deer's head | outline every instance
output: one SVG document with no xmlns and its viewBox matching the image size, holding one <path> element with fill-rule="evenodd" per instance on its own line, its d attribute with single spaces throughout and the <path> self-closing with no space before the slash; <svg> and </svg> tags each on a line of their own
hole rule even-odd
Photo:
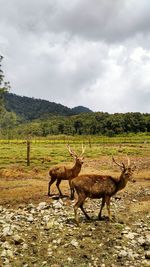
<svg viewBox="0 0 150 267">
<path fill-rule="evenodd" d="M 123 176 L 126 180 L 134 182 L 135 180 L 132 179 L 132 176 L 136 168 L 135 164 L 132 164 L 131 166 L 130 160 L 127 156 L 127 164 L 126 166 L 123 162 L 121 163 L 115 162 L 117 161 L 113 158 L 115 157 L 112 157 L 113 162 L 118 166 L 120 167 L 122 174 L 120 175 L 124 175 Z"/>
<path fill-rule="evenodd" d="M 67 148 L 70 154 L 73 158 L 76 163 L 80 165 L 82 165 L 84 162 L 84 156 L 83 155 L 85 151 L 85 146 L 84 148 L 82 144 L 82 151 L 80 155 L 79 156 L 71 149 L 69 145 L 67 145 Z"/>
</svg>

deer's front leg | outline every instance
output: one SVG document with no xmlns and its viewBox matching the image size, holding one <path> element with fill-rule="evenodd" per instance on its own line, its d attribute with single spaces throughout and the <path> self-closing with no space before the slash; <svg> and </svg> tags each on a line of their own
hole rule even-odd
<svg viewBox="0 0 150 267">
<path fill-rule="evenodd" d="M 70 192 L 71 192 L 70 199 L 73 200 L 74 200 L 74 191 L 75 191 L 72 185 L 71 180 L 69 180 Z"/>
</svg>

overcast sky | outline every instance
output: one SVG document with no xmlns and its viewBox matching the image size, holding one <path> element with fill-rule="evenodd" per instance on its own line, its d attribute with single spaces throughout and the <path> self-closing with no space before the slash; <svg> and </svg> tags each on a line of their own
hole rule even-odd
<svg viewBox="0 0 150 267">
<path fill-rule="evenodd" d="M 3 64 L 3 68 L 6 79 L 10 81 L 11 87 L 11 92 L 21 95 L 49 100 L 70 107 L 81 105 L 88 107 L 94 111 L 102 111 L 111 113 L 120 112 L 150 112 L 150 0 L 0 0 L 0 54 L 4 56 Z"/>
</svg>

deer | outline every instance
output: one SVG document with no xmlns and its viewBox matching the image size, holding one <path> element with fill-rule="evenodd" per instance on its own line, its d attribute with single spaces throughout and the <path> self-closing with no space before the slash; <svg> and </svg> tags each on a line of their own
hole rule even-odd
<svg viewBox="0 0 150 267">
<path fill-rule="evenodd" d="M 128 181 L 136 181 L 131 178 L 134 171 L 136 167 L 135 164 L 131 166 L 129 157 L 128 159 L 128 163 L 126 167 L 124 163 L 117 163 L 113 156 L 112 158 L 113 162 L 121 169 L 121 173 L 119 179 L 117 179 L 114 177 L 108 175 L 88 174 L 80 175 L 71 180 L 71 186 L 73 191 L 75 188 L 78 198 L 77 202 L 74 206 L 75 221 L 78 227 L 79 225 L 79 220 L 77 212 L 78 208 L 80 208 L 83 213 L 88 220 L 90 219 L 89 215 L 88 215 L 83 207 L 84 202 L 87 197 L 91 198 L 92 199 L 98 199 L 102 198 L 102 201 L 98 218 L 100 220 L 102 219 L 101 214 L 102 216 L 102 211 L 106 203 L 108 214 L 108 218 L 109 222 L 111 220 L 110 209 L 110 198 L 125 187 Z"/>
<path fill-rule="evenodd" d="M 63 197 L 63 195 L 61 191 L 59 186 L 62 180 L 68 180 L 71 192 L 71 194 L 70 198 L 73 199 L 74 199 L 74 191 L 71 187 L 71 180 L 75 177 L 77 177 L 81 170 L 82 164 L 84 163 L 84 159 L 83 155 L 85 151 L 85 146 L 84 148 L 82 144 L 82 151 L 80 156 L 79 156 L 71 149 L 69 145 L 67 145 L 67 148 L 70 154 L 73 158 L 75 162 L 72 168 L 71 168 L 64 166 L 58 166 L 54 167 L 49 171 L 49 175 L 51 178 L 48 184 L 48 196 L 52 195 L 50 193 L 51 184 L 52 185 L 56 180 L 56 185 L 59 192 L 59 197 Z"/>
</svg>

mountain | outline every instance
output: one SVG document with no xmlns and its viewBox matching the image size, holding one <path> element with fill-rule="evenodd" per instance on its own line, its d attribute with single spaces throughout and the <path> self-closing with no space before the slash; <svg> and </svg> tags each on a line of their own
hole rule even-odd
<svg viewBox="0 0 150 267">
<path fill-rule="evenodd" d="M 72 108 L 72 112 L 77 115 L 77 114 L 84 113 L 88 113 L 92 112 L 89 108 L 82 106 L 79 106 Z"/>
<path fill-rule="evenodd" d="M 37 99 L 18 95 L 10 93 L 6 93 L 4 96 L 6 109 L 15 113 L 19 116 L 25 120 L 31 121 L 32 120 L 41 118 L 46 117 L 52 115 L 68 116 L 75 115 L 82 113 L 92 112 L 91 110 L 85 107 L 80 106 L 72 109 L 62 105 L 54 102 L 50 102 L 46 100 Z"/>
</svg>

